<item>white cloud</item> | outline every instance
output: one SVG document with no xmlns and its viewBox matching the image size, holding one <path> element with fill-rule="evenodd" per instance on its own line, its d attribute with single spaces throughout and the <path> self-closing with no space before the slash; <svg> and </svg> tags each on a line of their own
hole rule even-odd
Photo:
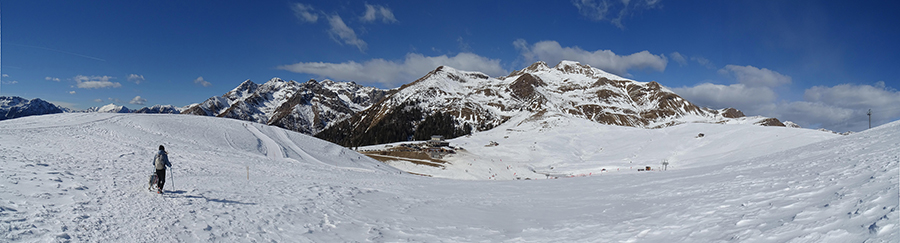
<svg viewBox="0 0 900 243">
<path fill-rule="evenodd" d="M 643 51 L 623 56 L 618 55 L 610 50 L 597 50 L 592 52 L 584 50 L 578 47 L 562 47 L 557 41 L 542 41 L 529 46 L 526 41 L 518 38 L 513 44 L 527 61 L 532 62 L 538 60 L 544 61 L 550 65 L 553 65 L 563 60 L 568 60 L 577 61 L 618 75 L 629 76 L 628 70 L 639 69 L 650 69 L 660 71 L 664 71 L 667 64 L 667 60 L 665 56 L 652 54 L 648 51 Z"/>
<path fill-rule="evenodd" d="M 14 80 L 12 81 L 5 81 L 1 83 L 3 84 L 16 84 L 19 82 Z"/>
<path fill-rule="evenodd" d="M 681 54 L 677 52 L 674 52 L 669 55 L 673 61 L 674 61 L 680 65 L 680 66 L 684 66 L 687 65 L 687 61 L 685 57 Z"/>
<path fill-rule="evenodd" d="M 354 30 L 348 27 L 341 18 L 340 16 L 336 15 L 328 16 L 328 20 L 330 27 L 328 32 L 332 39 L 341 44 L 346 44 L 356 46 L 363 53 L 367 47 L 366 42 L 358 38 Z"/>
<path fill-rule="evenodd" d="M 596 2 L 593 0 L 573 0 L 572 2 L 575 7 L 579 10 L 580 14 L 593 20 L 600 21 L 605 20 L 610 9 L 610 5 L 609 1 L 604 1 Z"/>
<path fill-rule="evenodd" d="M 109 101 L 113 103 L 122 103 L 120 99 L 116 98 L 110 98 L 112 97 L 108 98 Z"/>
<path fill-rule="evenodd" d="M 694 56 L 689 59 L 695 61 L 702 66 L 703 66 L 709 69 L 715 69 L 716 67 L 711 61 L 705 58 L 697 56 Z"/>
<path fill-rule="evenodd" d="M 752 87 L 742 84 L 725 85 L 708 83 L 704 83 L 692 87 L 670 88 L 676 93 L 695 104 L 701 106 L 714 108 L 718 109 L 732 107 L 744 110 L 751 109 L 755 109 L 762 105 L 770 104 L 776 100 L 777 96 L 774 91 L 767 87 Z"/>
<path fill-rule="evenodd" d="M 51 77 L 47 76 L 49 77 L 45 77 L 45 80 L 50 81 L 60 82 L 61 80 L 59 78 Z"/>
<path fill-rule="evenodd" d="M 719 73 L 729 75 L 729 74 L 734 75 L 738 82 L 750 86 L 777 87 L 786 84 L 790 84 L 792 79 L 788 76 L 779 73 L 765 68 L 760 69 L 749 65 L 745 66 L 730 65 L 726 65 L 726 67 L 719 70 Z"/>
<path fill-rule="evenodd" d="M 890 108 L 900 104 L 900 94 L 895 90 L 891 90 L 886 87 L 884 81 L 879 81 L 874 86 L 868 85 L 844 84 L 831 87 L 819 86 L 812 87 L 806 90 L 804 94 L 804 99 L 808 101 L 822 103 L 830 105 L 839 106 L 855 109 L 867 109 L 875 107 Z"/>
<path fill-rule="evenodd" d="M 10 76 L 7 74 L 3 74 L 1 75 L 0 76 L 1 77 L 6 78 Z"/>
<path fill-rule="evenodd" d="M 147 100 L 146 99 L 139 97 L 141 96 L 136 96 L 130 101 L 129 102 L 130 104 L 143 105 L 145 104 Z"/>
<path fill-rule="evenodd" d="M 134 74 L 130 74 L 127 79 L 129 82 L 133 82 L 136 84 L 140 84 L 140 83 L 145 81 L 145 78 L 141 75 Z"/>
<path fill-rule="evenodd" d="M 698 105 L 713 108 L 722 108 L 731 107 L 739 109 L 748 115 L 759 115 L 778 118 L 783 121 L 792 121 L 804 127 L 813 128 L 824 128 L 835 131 L 860 131 L 868 128 L 868 117 L 865 113 L 871 108 L 873 112 L 872 121 L 874 127 L 900 118 L 900 110 L 897 106 L 900 102 L 900 92 L 885 86 L 885 82 L 879 82 L 874 85 L 843 84 L 830 87 L 822 86 L 816 86 L 805 90 L 804 101 L 779 101 L 777 96 L 770 87 L 741 84 L 724 85 L 707 83 L 700 84 L 693 87 L 670 88 L 675 92 L 690 101 Z"/>
<path fill-rule="evenodd" d="M 318 14 L 314 12 L 315 10 L 312 6 L 299 3 L 292 4 L 292 9 L 296 17 L 302 21 L 306 22 L 313 23 L 317 22 L 318 18 Z"/>
<path fill-rule="evenodd" d="M 854 113 L 861 113 L 849 108 L 833 106 L 818 102 L 800 101 L 795 101 L 791 102 L 783 101 L 784 102 L 770 104 L 755 112 L 766 116 L 778 118 L 783 121 L 792 121 L 804 127 L 812 128 L 816 128 L 820 127 L 835 131 L 850 131 L 852 126 L 848 122 L 854 117 Z M 861 112 L 862 118 L 857 121 L 866 121 L 865 112 Z M 852 129 L 858 131 L 866 128 L 857 126 Z"/>
<path fill-rule="evenodd" d="M 786 103 L 774 110 L 775 113 L 788 119 L 796 119 L 798 124 L 809 126 L 820 126 L 836 131 L 859 131 L 868 128 L 868 118 L 866 114 L 870 108 L 873 112 L 871 125 L 876 126 L 892 121 L 900 117 L 900 110 L 897 106 L 900 102 L 900 92 L 885 86 L 884 82 L 878 82 L 874 85 L 844 84 L 831 87 L 819 86 L 812 87 L 806 90 L 804 96 L 804 101 Z"/>
<path fill-rule="evenodd" d="M 67 93 L 72 94 L 76 94 L 76 91 L 70 91 Z"/>
<path fill-rule="evenodd" d="M 94 99 L 94 102 L 101 103 L 104 101 L 101 99 Z"/>
<path fill-rule="evenodd" d="M 501 67 L 499 59 L 491 59 L 471 53 L 460 53 L 452 57 L 445 55 L 431 57 L 413 53 L 409 53 L 402 62 L 390 61 L 382 59 L 372 59 L 363 63 L 351 61 L 340 63 L 306 62 L 279 66 L 278 69 L 301 73 L 313 74 L 334 79 L 363 82 L 377 82 L 389 87 L 395 87 L 415 80 L 439 66 L 448 66 L 461 70 L 482 72 L 492 76 L 501 76 L 509 73 Z"/>
<path fill-rule="evenodd" d="M 76 87 L 85 89 L 106 88 L 116 88 L 121 87 L 121 83 L 109 81 L 111 79 L 115 79 L 115 77 L 105 76 L 90 76 L 78 75 L 73 78 L 77 83 Z"/>
<path fill-rule="evenodd" d="M 579 11 L 581 15 L 595 21 L 608 21 L 617 27 L 621 29 L 625 28 L 621 21 L 626 17 L 630 15 L 630 12 L 645 9 L 650 9 L 658 7 L 660 0 L 638 0 L 634 1 L 630 0 L 573 0 L 572 3 Z"/>
<path fill-rule="evenodd" d="M 195 85 L 196 84 L 198 84 L 204 87 L 208 87 L 212 86 L 212 84 L 204 79 L 202 76 L 199 77 L 194 80 Z"/>
<path fill-rule="evenodd" d="M 457 38 L 457 42 L 459 46 L 459 49 L 463 52 L 471 52 L 471 48 L 469 44 L 461 36 Z"/>
<path fill-rule="evenodd" d="M 366 10 L 363 16 L 359 17 L 364 22 L 372 22 L 378 20 L 376 19 L 380 19 L 385 23 L 393 23 L 397 21 L 390 9 L 380 5 L 375 5 L 365 4 Z"/>
</svg>

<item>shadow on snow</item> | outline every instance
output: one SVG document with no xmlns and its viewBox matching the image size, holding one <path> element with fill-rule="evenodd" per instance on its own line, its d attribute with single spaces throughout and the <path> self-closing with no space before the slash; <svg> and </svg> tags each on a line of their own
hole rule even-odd
<svg viewBox="0 0 900 243">
<path fill-rule="evenodd" d="M 173 196 L 170 198 L 184 198 L 203 199 L 209 202 L 213 202 L 230 204 L 249 205 L 257 205 L 254 203 L 247 203 L 238 201 L 223 199 L 208 198 L 204 196 L 200 195 L 201 196 L 191 195 L 180 195 L 186 193 L 186 191 L 182 190 L 176 190 L 174 191 L 164 191 L 168 194 L 179 194 L 180 196 Z"/>
</svg>

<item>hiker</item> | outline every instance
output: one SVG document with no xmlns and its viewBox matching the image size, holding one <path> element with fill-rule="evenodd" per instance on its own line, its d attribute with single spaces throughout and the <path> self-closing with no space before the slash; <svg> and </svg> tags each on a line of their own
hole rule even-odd
<svg viewBox="0 0 900 243">
<path fill-rule="evenodd" d="M 153 162 L 154 166 L 155 164 L 156 174 L 158 178 L 157 189 L 157 194 L 161 194 L 165 183 L 166 173 L 166 167 L 171 167 L 171 164 L 167 156 L 167 153 L 163 145 L 160 145 L 158 153 L 154 156 Z"/>
</svg>

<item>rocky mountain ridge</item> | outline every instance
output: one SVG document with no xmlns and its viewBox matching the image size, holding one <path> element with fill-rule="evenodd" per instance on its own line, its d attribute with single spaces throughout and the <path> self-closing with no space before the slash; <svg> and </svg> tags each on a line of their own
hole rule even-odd
<svg viewBox="0 0 900 243">
<path fill-rule="evenodd" d="M 277 126 L 291 130 L 312 135 L 367 108 L 387 95 L 390 91 L 370 87 L 366 87 L 350 82 L 338 82 L 327 80 L 320 82 L 313 80 L 302 83 L 274 78 L 265 83 L 259 84 L 247 80 L 234 89 L 221 96 L 212 97 L 201 103 L 189 107 L 181 114 L 188 114 L 223 117 L 250 121 Z"/>
<path fill-rule="evenodd" d="M 545 62 L 538 62 L 504 77 L 493 78 L 479 72 L 460 71 L 446 66 L 439 67 L 414 82 L 401 86 L 396 92 L 369 108 L 317 134 L 317 137 L 346 146 L 357 146 L 401 141 L 426 139 L 432 135 L 442 135 L 450 138 L 478 131 L 488 130 L 515 117 L 527 116 L 537 120 L 543 117 L 561 115 L 587 119 L 603 124 L 649 128 L 659 128 L 691 122 L 724 123 L 737 118 L 745 119 L 743 113 L 735 109 L 714 110 L 697 106 L 656 82 L 640 82 L 620 77 L 577 62 L 563 61 L 551 68 Z M 784 126 L 776 118 L 767 119 L 759 118 L 760 125 Z"/>
<path fill-rule="evenodd" d="M 31 100 L 27 100 L 20 97 L 0 96 L 0 120 L 12 119 L 22 117 L 35 115 L 52 114 L 65 112 L 63 109 L 53 104 L 37 98 Z"/>
</svg>

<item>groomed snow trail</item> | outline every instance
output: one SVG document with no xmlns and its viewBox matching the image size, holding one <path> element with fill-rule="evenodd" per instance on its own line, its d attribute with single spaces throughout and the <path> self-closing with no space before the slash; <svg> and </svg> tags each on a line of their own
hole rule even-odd
<svg viewBox="0 0 900 243">
<path fill-rule="evenodd" d="M 688 170 L 618 174 L 557 180 L 503 181 L 464 181 L 411 176 L 338 146 L 277 128 L 228 119 L 185 115 L 87 114 L 70 113 L 13 119 L 0 122 L 0 240 L 10 242 L 206 242 L 395 242 L 399 241 L 440 242 L 507 241 L 516 242 L 897 242 L 900 238 L 900 146 L 900 121 L 859 133 L 729 163 L 697 165 Z M 164 195 L 148 193 L 145 186 L 152 169 L 151 159 L 159 144 L 167 146 L 173 165 Z"/>
</svg>

